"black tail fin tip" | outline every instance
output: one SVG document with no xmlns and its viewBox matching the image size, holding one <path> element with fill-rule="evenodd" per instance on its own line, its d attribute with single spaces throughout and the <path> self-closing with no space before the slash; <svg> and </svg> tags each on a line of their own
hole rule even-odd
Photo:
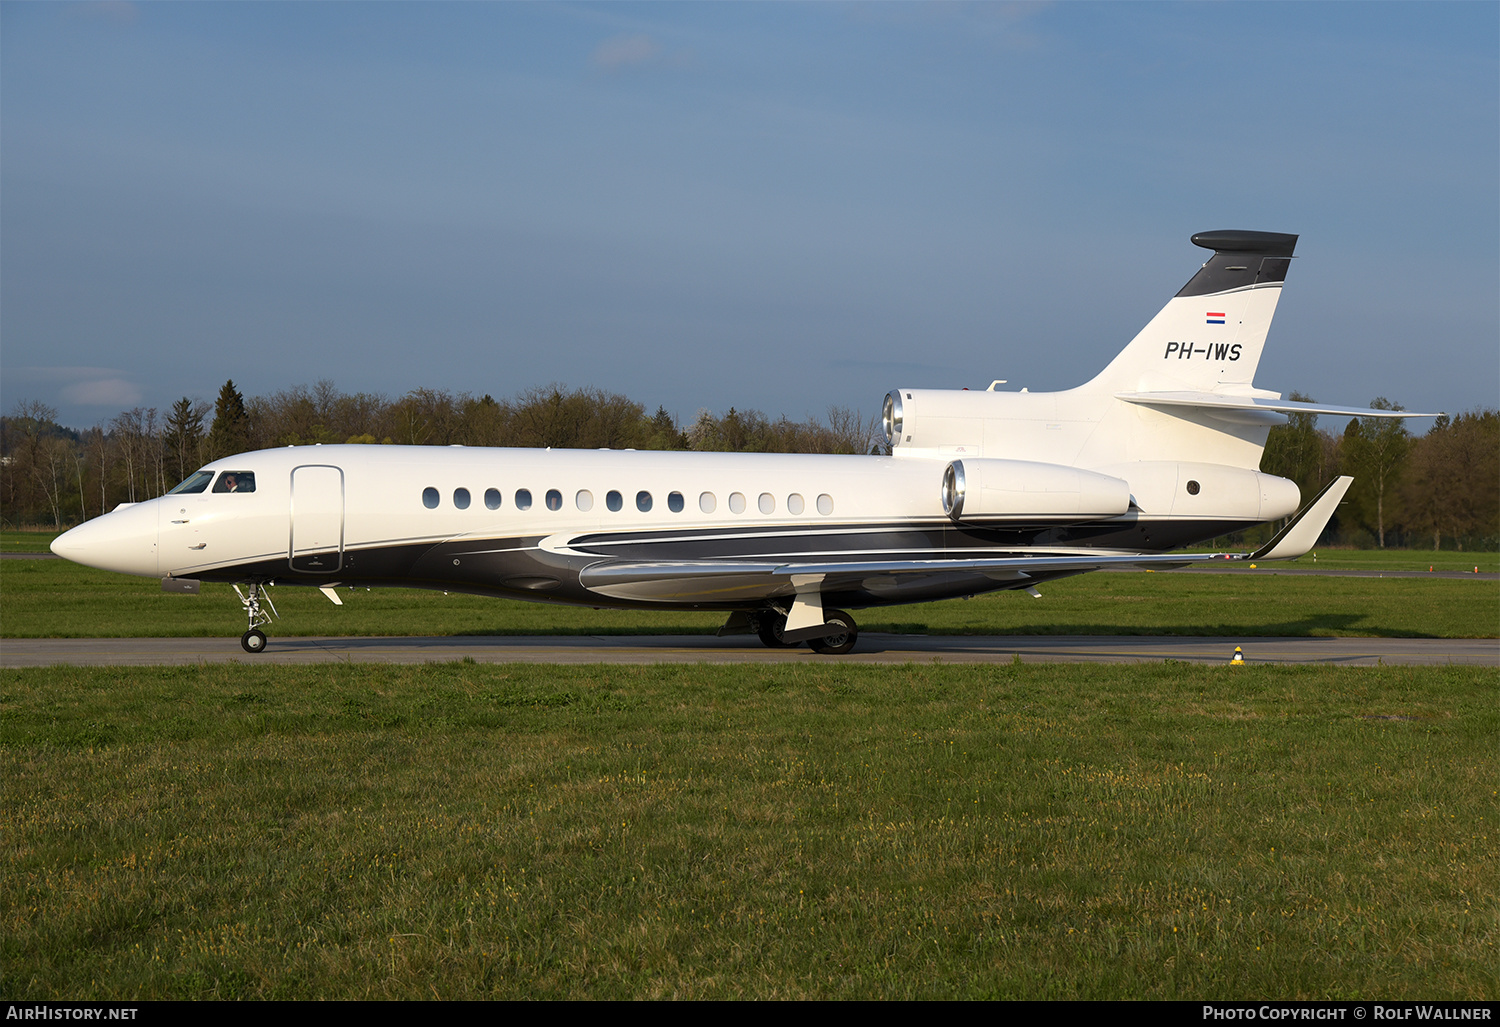
<svg viewBox="0 0 1500 1027">
<path fill-rule="evenodd" d="M 1197 246 L 1221 252 L 1251 253 L 1266 256 L 1292 256 L 1299 236 L 1295 234 L 1290 234 L 1237 230 L 1222 230 L 1198 233 L 1192 236 L 1190 241 Z"/>
<path fill-rule="evenodd" d="M 1183 297 L 1208 295 L 1248 288 L 1278 285 L 1284 281 L 1298 236 L 1289 234 L 1233 230 L 1223 230 L 1194 234 L 1190 240 L 1197 246 L 1212 249 L 1216 252 L 1177 295 Z"/>
</svg>

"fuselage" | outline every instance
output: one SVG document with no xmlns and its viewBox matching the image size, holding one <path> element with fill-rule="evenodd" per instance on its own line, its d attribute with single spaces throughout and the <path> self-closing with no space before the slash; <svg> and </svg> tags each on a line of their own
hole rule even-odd
<svg viewBox="0 0 1500 1027">
<path fill-rule="evenodd" d="M 1137 503 L 1113 517 L 1061 511 L 952 517 L 942 501 L 946 460 L 851 456 L 353 446 L 285 447 L 228 457 L 203 467 L 200 487 L 119 509 L 60 536 L 53 549 L 70 560 L 127 573 L 167 578 L 325 586 L 408 586 L 596 606 L 639 604 L 722 609 L 754 608 L 768 597 L 755 589 L 694 591 L 588 587 L 586 570 L 609 564 L 675 565 L 708 561 L 792 565 L 1081 553 L 1154 553 L 1209 538 L 1296 508 L 1296 489 L 1280 489 L 1273 512 L 1266 509 L 1264 476 L 1249 472 L 1253 496 L 1212 488 L 1192 510 L 1177 502 Z M 877 575 L 837 592 L 833 600 L 850 607 L 882 605 L 1017 587 L 1017 583 L 949 570 L 920 579 L 882 580 Z M 1141 463 L 1143 477 L 1163 477 L 1162 465 Z"/>
</svg>

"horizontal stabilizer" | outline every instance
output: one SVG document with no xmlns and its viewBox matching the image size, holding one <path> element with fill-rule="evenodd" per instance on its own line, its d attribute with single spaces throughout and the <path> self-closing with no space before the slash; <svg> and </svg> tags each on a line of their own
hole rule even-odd
<svg viewBox="0 0 1500 1027">
<path fill-rule="evenodd" d="M 1269 542 L 1247 558 L 1253 560 L 1268 560 L 1291 559 L 1302 556 L 1314 546 L 1352 482 L 1352 477 L 1340 476 L 1330 483 Z"/>
<path fill-rule="evenodd" d="M 1328 405 L 1317 403 L 1203 392 L 1176 391 L 1116 392 L 1116 398 L 1132 403 L 1151 406 L 1199 408 L 1210 411 L 1259 411 L 1279 413 L 1324 414 L 1336 416 L 1390 418 L 1435 417 L 1441 414 Z"/>
</svg>

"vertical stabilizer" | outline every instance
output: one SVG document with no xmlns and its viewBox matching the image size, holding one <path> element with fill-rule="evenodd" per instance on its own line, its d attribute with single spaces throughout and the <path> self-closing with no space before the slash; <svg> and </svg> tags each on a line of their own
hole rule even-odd
<svg viewBox="0 0 1500 1027">
<path fill-rule="evenodd" d="M 1211 258 L 1089 386 L 1115 391 L 1177 391 L 1247 393 L 1252 383 L 1298 237 L 1290 234 L 1243 231 L 1212 231 L 1191 236 L 1193 244 L 1215 251 Z"/>
</svg>

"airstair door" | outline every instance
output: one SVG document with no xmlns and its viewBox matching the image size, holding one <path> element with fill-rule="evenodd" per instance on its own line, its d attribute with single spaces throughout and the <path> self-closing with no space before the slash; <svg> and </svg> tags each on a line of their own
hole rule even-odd
<svg viewBox="0 0 1500 1027">
<path fill-rule="evenodd" d="M 290 568 L 295 571 L 328 574 L 336 573 L 342 568 L 345 505 L 344 476 L 340 467 L 328 465 L 304 465 L 293 469 L 291 479 L 289 557 Z"/>
</svg>

